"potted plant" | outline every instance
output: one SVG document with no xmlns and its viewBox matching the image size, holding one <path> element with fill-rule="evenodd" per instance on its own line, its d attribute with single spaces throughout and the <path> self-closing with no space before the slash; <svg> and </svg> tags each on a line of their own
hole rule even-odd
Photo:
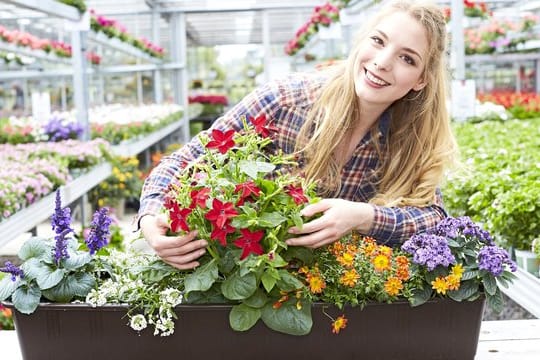
<svg viewBox="0 0 540 360">
<path fill-rule="evenodd" d="M 34 257 L 51 259 L 51 250 L 41 246 L 37 251 L 21 250 L 24 262 L 21 268 L 8 266 L 1 270 L 10 274 L 0 285 L 0 301 L 11 300 L 6 305 L 15 309 L 15 320 L 24 358 L 39 358 L 45 354 L 57 358 L 118 358 L 145 359 L 151 354 L 170 356 L 177 354 L 189 359 L 234 357 L 239 359 L 289 357 L 322 359 L 366 357 L 376 359 L 398 358 L 403 359 L 474 359 L 484 302 L 497 309 L 503 306 L 499 286 L 508 286 L 515 266 L 505 251 L 494 245 L 491 237 L 468 218 L 446 218 L 433 232 L 415 235 L 400 248 L 393 249 L 354 233 L 327 247 L 316 250 L 287 246 L 285 242 L 289 226 L 302 226 L 305 219 L 299 213 L 304 204 L 315 201 L 313 186 L 286 171 L 274 172 L 275 168 L 295 167 L 294 158 L 272 149 L 272 129 L 263 117 L 246 120 L 242 132 L 216 130 L 200 139 L 205 149 L 198 162 L 188 163 L 169 194 L 165 208 L 174 233 L 198 229 L 200 237 L 208 240 L 207 254 L 200 258 L 201 265 L 196 270 L 180 271 L 166 264 L 153 254 L 110 251 L 78 267 L 94 281 L 70 299 L 50 299 L 63 304 L 36 304 L 34 295 L 32 308 L 18 295 L 39 277 L 27 263 Z M 81 300 L 85 291 L 85 303 L 65 303 L 74 298 Z M 89 338 L 101 346 L 84 347 Z M 46 267 L 56 268 L 50 259 Z"/>
</svg>

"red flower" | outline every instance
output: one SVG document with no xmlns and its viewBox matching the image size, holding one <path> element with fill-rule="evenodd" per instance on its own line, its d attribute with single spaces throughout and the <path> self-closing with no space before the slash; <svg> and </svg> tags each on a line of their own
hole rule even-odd
<svg viewBox="0 0 540 360">
<path fill-rule="evenodd" d="M 211 189 L 209 188 L 203 188 L 199 190 L 192 190 L 190 194 L 192 201 L 190 208 L 194 208 L 197 206 L 203 209 L 207 208 L 206 207 L 206 202 L 209 197 L 209 196 Z"/>
<path fill-rule="evenodd" d="M 171 220 L 171 229 L 174 233 L 181 229 L 185 231 L 189 231 L 189 227 L 186 221 L 187 217 L 192 211 L 192 209 L 186 208 L 180 209 L 178 204 L 174 203 L 169 211 L 169 216 Z"/>
<path fill-rule="evenodd" d="M 264 251 L 260 243 L 261 240 L 264 234 L 264 230 L 258 230 L 253 232 L 248 229 L 241 229 L 242 236 L 235 240 L 233 244 L 242 249 L 241 260 L 247 257 L 251 253 L 262 255 Z"/>
<path fill-rule="evenodd" d="M 286 191 L 293 199 L 296 204 L 299 205 L 303 203 L 305 203 L 309 201 L 307 197 L 305 195 L 303 191 L 302 187 L 295 187 L 294 185 L 291 185 L 287 186 Z"/>
<path fill-rule="evenodd" d="M 223 246 L 227 246 L 227 242 L 226 238 L 227 234 L 233 233 L 237 230 L 229 224 L 231 222 L 227 221 L 222 228 L 217 227 L 214 223 L 214 228 L 210 236 L 212 240 L 218 240 Z"/>
<path fill-rule="evenodd" d="M 252 194 L 256 196 L 259 196 L 261 189 L 257 187 L 253 180 L 252 180 L 239 184 L 235 185 L 235 193 L 237 193 L 241 191 L 241 198 L 243 199 L 251 195 Z"/>
<path fill-rule="evenodd" d="M 205 146 L 210 149 L 217 148 L 220 153 L 225 154 L 230 148 L 234 147 L 235 143 L 233 138 L 235 131 L 231 129 L 225 132 L 225 133 L 218 129 L 214 129 L 211 134 L 212 140 Z"/>
<path fill-rule="evenodd" d="M 272 126 L 265 126 L 266 124 L 266 118 L 265 114 L 263 114 L 255 118 L 248 116 L 248 119 L 254 127 L 256 132 L 264 138 L 268 137 L 272 134 L 270 133 L 276 132 L 278 131 L 276 127 Z"/>
<path fill-rule="evenodd" d="M 223 228 L 228 220 L 238 215 L 238 212 L 234 208 L 234 206 L 232 202 L 224 203 L 217 199 L 213 199 L 212 208 L 204 217 L 209 220 L 219 228 Z"/>
</svg>

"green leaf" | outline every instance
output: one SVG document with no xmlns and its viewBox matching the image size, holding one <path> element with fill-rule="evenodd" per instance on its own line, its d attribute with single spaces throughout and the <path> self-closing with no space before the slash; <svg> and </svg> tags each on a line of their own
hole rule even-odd
<svg viewBox="0 0 540 360">
<path fill-rule="evenodd" d="M 95 285 L 95 281 L 94 277 L 86 273 L 75 273 L 63 278 L 57 285 L 49 289 L 42 291 L 43 296 L 54 302 L 69 302 L 73 300 L 73 298 L 80 297 L 85 297 L 88 293 Z"/>
<path fill-rule="evenodd" d="M 255 308 L 261 308 L 267 303 L 268 299 L 267 295 L 264 293 L 262 289 L 258 288 L 254 294 L 242 302 L 248 306 Z"/>
<path fill-rule="evenodd" d="M 276 331 L 291 335 L 305 335 L 309 333 L 312 327 L 311 306 L 310 304 L 304 304 L 301 309 L 297 309 L 295 301 L 287 301 L 278 309 L 274 309 L 271 302 L 267 303 L 262 310 L 262 313 L 261 317 L 266 326 L 275 331 Z"/>
<path fill-rule="evenodd" d="M 482 278 L 482 282 L 484 286 L 485 291 L 490 295 L 495 295 L 495 294 L 497 290 L 497 284 L 496 280 L 491 274 L 487 274 Z"/>
<path fill-rule="evenodd" d="M 277 212 L 273 212 L 269 213 L 265 212 L 258 219 L 258 225 L 262 227 L 267 227 L 272 228 L 276 227 L 288 219 L 283 216 Z"/>
<path fill-rule="evenodd" d="M 479 284 L 474 281 L 470 280 L 472 281 L 464 281 L 460 284 L 460 288 L 457 290 L 449 291 L 448 294 L 449 297 L 456 301 L 462 301 L 467 299 L 478 293 L 479 289 L 478 288 Z"/>
<path fill-rule="evenodd" d="M 17 276 L 16 281 L 12 281 L 10 276 L 6 276 L 1 280 L 0 281 L 0 301 L 3 301 L 9 298 L 15 290 L 19 285 L 20 284 L 20 280 Z"/>
<path fill-rule="evenodd" d="M 302 229 L 304 223 L 302 218 L 299 213 L 293 213 L 291 216 L 293 222 L 296 228 Z"/>
<path fill-rule="evenodd" d="M 52 287 L 56 285 L 61 281 L 64 276 L 66 272 L 64 269 L 59 269 L 55 268 L 50 265 L 45 263 L 34 257 L 26 261 L 22 266 L 25 276 L 29 279 L 35 279 L 41 290 L 47 289 Z"/>
<path fill-rule="evenodd" d="M 205 291 L 209 289 L 218 278 L 218 268 L 215 258 L 206 264 L 198 268 L 192 273 L 186 276 L 184 283 L 185 283 L 185 292 L 188 293 L 192 291 Z"/>
<path fill-rule="evenodd" d="M 66 270 L 75 270 L 87 264 L 92 261 L 93 257 L 87 252 L 75 251 L 68 251 L 69 257 L 61 261 L 63 265 Z"/>
<path fill-rule="evenodd" d="M 452 239 L 447 239 L 448 246 L 450 247 L 459 248 L 463 246 L 458 242 Z"/>
<path fill-rule="evenodd" d="M 286 261 L 290 261 L 292 259 L 298 259 L 303 263 L 307 265 L 311 265 L 314 261 L 314 254 L 312 249 L 306 247 L 296 246 L 290 246 L 283 255 L 283 256 Z"/>
<path fill-rule="evenodd" d="M 261 310 L 257 308 L 253 308 L 248 306 L 244 304 L 238 304 L 240 305 L 233 306 L 229 314 L 230 325 L 233 330 L 240 331 L 244 331 L 248 330 L 255 325 L 261 316 Z"/>
<path fill-rule="evenodd" d="M 488 305 L 494 312 L 499 313 L 503 310 L 504 306 L 504 300 L 501 291 L 497 287 L 497 289 L 494 295 L 491 295 L 487 294 L 486 297 L 487 303 Z"/>
<path fill-rule="evenodd" d="M 429 286 L 426 286 L 422 289 L 417 289 L 413 290 L 412 297 L 409 301 L 410 301 L 411 306 L 415 307 L 423 304 L 426 302 L 431 298 L 432 290 Z"/>
<path fill-rule="evenodd" d="M 276 269 L 270 268 L 263 273 L 261 277 L 261 281 L 265 289 L 269 294 L 272 289 L 273 289 L 276 283 L 277 279 L 276 280 L 277 271 L 274 270 Z"/>
<path fill-rule="evenodd" d="M 280 278 L 277 282 L 277 285 L 281 290 L 289 292 L 289 291 L 293 291 L 299 289 L 303 287 L 303 283 L 297 278 L 296 277 L 285 270 L 280 270 L 278 271 Z"/>
<path fill-rule="evenodd" d="M 46 239 L 36 237 L 32 237 L 25 242 L 21 247 L 19 251 L 18 256 L 21 260 L 27 260 L 33 258 L 42 258 L 49 255 L 52 251 L 52 247 L 48 244 Z"/>
<path fill-rule="evenodd" d="M 239 167 L 241 171 L 249 176 L 256 181 L 259 172 L 262 173 L 267 173 L 271 172 L 275 169 L 275 165 L 266 162 L 258 161 L 241 160 L 239 163 Z"/>
<path fill-rule="evenodd" d="M 461 281 L 469 280 L 475 278 L 479 276 L 479 272 L 476 270 L 472 270 L 474 271 L 465 271 L 462 276 Z"/>
<path fill-rule="evenodd" d="M 222 282 L 221 288 L 223 295 L 227 298 L 231 300 L 242 300 L 247 298 L 254 294 L 257 289 L 257 281 L 255 273 L 248 273 L 243 276 L 236 272 Z"/>
<path fill-rule="evenodd" d="M 20 312 L 24 314 L 30 314 L 34 312 L 39 305 L 40 299 L 42 294 L 39 288 L 35 285 L 24 285 L 19 287 L 13 292 L 12 297 L 12 301 L 16 309 Z"/>
</svg>

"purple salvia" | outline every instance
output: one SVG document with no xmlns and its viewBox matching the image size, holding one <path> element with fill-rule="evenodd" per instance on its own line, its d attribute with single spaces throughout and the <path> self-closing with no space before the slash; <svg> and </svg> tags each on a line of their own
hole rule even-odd
<svg viewBox="0 0 540 360">
<path fill-rule="evenodd" d="M 54 256 L 56 264 L 59 264 L 62 259 L 70 257 L 67 251 L 67 242 L 66 238 L 67 234 L 74 231 L 71 227 L 71 218 L 70 209 L 66 207 L 67 208 L 61 209 L 61 201 L 60 192 L 58 189 L 56 193 L 55 209 L 54 213 L 51 218 L 51 225 L 56 234 L 55 239 L 56 242 L 54 252 Z"/>
<path fill-rule="evenodd" d="M 23 279 L 24 275 L 23 270 L 13 264 L 9 261 L 5 261 L 4 267 L 0 268 L 0 272 L 8 273 L 11 275 L 11 279 L 13 282 L 16 281 L 16 277 L 18 276 Z"/>
<path fill-rule="evenodd" d="M 517 270 L 516 264 L 511 260 L 507 251 L 497 246 L 485 246 L 480 249 L 477 257 L 479 269 L 488 271 L 494 276 L 500 276 L 503 272 L 505 268 L 505 264 L 509 266 L 511 271 L 514 272 Z"/>
<path fill-rule="evenodd" d="M 103 247 L 108 244 L 108 240 L 110 233 L 110 227 L 112 220 L 108 214 L 108 208 L 102 208 L 94 213 L 90 232 L 86 240 L 86 243 L 90 251 L 90 254 L 93 254 Z"/>
</svg>

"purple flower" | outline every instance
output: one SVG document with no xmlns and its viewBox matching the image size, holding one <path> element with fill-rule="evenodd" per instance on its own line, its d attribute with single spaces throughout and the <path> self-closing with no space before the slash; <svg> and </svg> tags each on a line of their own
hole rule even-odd
<svg viewBox="0 0 540 360">
<path fill-rule="evenodd" d="M 2 272 L 11 274 L 11 279 L 13 282 L 16 281 L 16 277 L 18 276 L 23 279 L 24 275 L 23 270 L 14 265 L 9 261 L 6 261 L 4 267 L 0 268 L 0 272 Z"/>
<path fill-rule="evenodd" d="M 87 246 L 90 250 L 90 254 L 93 254 L 103 247 L 108 244 L 108 238 L 110 234 L 110 227 L 112 220 L 108 215 L 108 208 L 102 208 L 94 213 L 90 232 L 86 241 Z"/>
<path fill-rule="evenodd" d="M 431 271 L 440 265 L 446 267 L 456 262 L 454 255 L 452 254 L 445 237 L 440 236 L 433 234 L 424 233 L 414 235 L 401 246 L 402 250 L 412 255 L 413 255 L 413 262 L 420 265 L 424 265 Z"/>
<path fill-rule="evenodd" d="M 456 218 L 448 217 L 439 222 L 434 232 L 437 235 L 449 238 L 455 238 L 462 234 L 467 237 L 477 238 L 480 241 L 488 245 L 494 245 L 494 241 L 488 232 L 482 229 L 467 216 L 463 216 Z"/>
<path fill-rule="evenodd" d="M 69 122 L 57 116 L 53 115 L 50 119 L 48 123 L 44 125 L 44 131 L 49 137 L 49 141 L 54 142 L 70 139 L 75 139 L 83 133 L 83 128 L 80 124 L 73 122 Z"/>
<path fill-rule="evenodd" d="M 55 239 L 56 243 L 54 252 L 54 256 L 56 264 L 59 264 L 60 260 L 69 257 L 67 250 L 67 246 L 66 235 L 70 232 L 75 232 L 71 227 L 71 223 L 70 208 L 61 209 L 61 201 L 60 192 L 61 191 L 57 190 L 56 195 L 55 205 L 55 209 L 54 213 L 51 218 L 51 225 L 56 234 Z"/>
<path fill-rule="evenodd" d="M 516 264 L 511 260 L 507 251 L 497 246 L 485 246 L 480 249 L 477 257 L 479 269 L 488 271 L 494 276 L 498 276 L 502 274 L 504 270 L 504 265 L 508 265 L 513 273 L 517 270 Z"/>
</svg>

